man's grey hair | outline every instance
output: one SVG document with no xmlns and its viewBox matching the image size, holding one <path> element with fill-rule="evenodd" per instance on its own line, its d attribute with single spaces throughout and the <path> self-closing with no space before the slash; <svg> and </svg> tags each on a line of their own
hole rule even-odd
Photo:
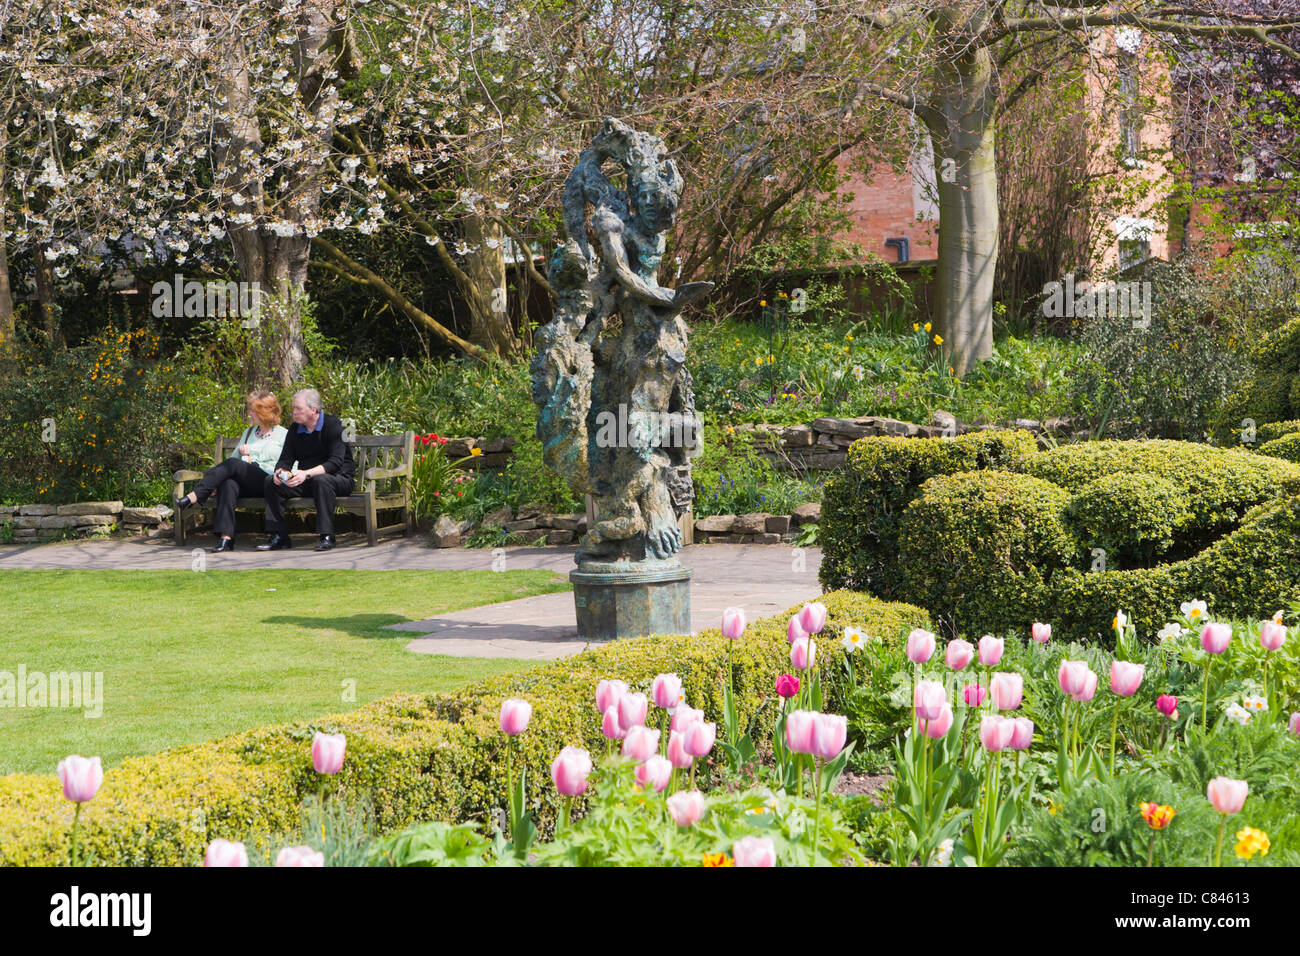
<svg viewBox="0 0 1300 956">
<path fill-rule="evenodd" d="M 295 401 L 300 397 L 307 403 L 309 407 L 319 412 L 322 410 L 322 404 L 319 392 L 313 388 L 307 388 L 296 391 L 292 396 Z"/>
</svg>

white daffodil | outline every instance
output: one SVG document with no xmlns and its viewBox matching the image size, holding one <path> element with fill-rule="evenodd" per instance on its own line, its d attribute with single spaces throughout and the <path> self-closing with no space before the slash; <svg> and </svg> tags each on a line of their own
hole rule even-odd
<svg viewBox="0 0 1300 956">
<path fill-rule="evenodd" d="M 1207 609 L 1207 605 L 1205 601 L 1199 600 L 1195 600 L 1187 602 L 1183 602 L 1180 607 L 1181 613 L 1195 621 L 1206 615 Z"/>
<path fill-rule="evenodd" d="M 1257 712 L 1267 711 L 1268 707 L 1267 700 L 1262 696 L 1256 695 L 1244 696 L 1242 702 L 1243 707 L 1248 711 Z"/>
<path fill-rule="evenodd" d="M 954 848 L 954 840 L 950 837 L 941 842 L 934 858 L 930 865 L 934 867 L 945 867 L 950 866 Z"/>
<path fill-rule="evenodd" d="M 1250 712 L 1240 705 L 1235 703 L 1226 708 L 1225 714 L 1228 719 L 1243 725 L 1247 724 L 1251 720 L 1251 716 Z"/>
<path fill-rule="evenodd" d="M 849 626 L 844 629 L 844 634 L 841 644 L 850 654 L 856 651 L 863 646 L 868 638 L 860 628 L 853 626 Z"/>
<path fill-rule="evenodd" d="M 1284 611 L 1280 609 L 1276 611 L 1272 618 L 1273 622 L 1277 624 L 1282 624 L 1283 620 Z"/>
<path fill-rule="evenodd" d="M 1161 642 L 1176 640 L 1182 635 L 1182 627 L 1176 623 L 1168 623 L 1157 632 L 1157 636 Z"/>
<path fill-rule="evenodd" d="M 1121 630 L 1126 627 L 1128 623 L 1128 619 L 1125 613 L 1121 610 L 1117 610 L 1112 626 L 1114 630 Z"/>
</svg>

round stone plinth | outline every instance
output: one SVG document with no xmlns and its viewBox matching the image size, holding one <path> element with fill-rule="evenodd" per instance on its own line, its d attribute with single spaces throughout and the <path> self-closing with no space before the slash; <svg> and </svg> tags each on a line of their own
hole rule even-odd
<svg viewBox="0 0 1300 956">
<path fill-rule="evenodd" d="M 629 566 L 626 561 L 581 565 L 568 576 L 573 584 L 578 633 L 584 640 L 607 641 L 622 637 L 634 637 L 650 634 L 690 633 L 690 590 L 692 571 L 676 562 L 644 562 Z"/>
</svg>

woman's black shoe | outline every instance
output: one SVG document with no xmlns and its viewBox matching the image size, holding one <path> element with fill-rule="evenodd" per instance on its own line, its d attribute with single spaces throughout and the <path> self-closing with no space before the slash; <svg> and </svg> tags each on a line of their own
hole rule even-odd
<svg viewBox="0 0 1300 956">
<path fill-rule="evenodd" d="M 186 497 L 176 498 L 174 503 L 174 507 L 177 512 L 181 512 L 192 505 L 187 495 Z"/>
<path fill-rule="evenodd" d="M 223 536 L 215 547 L 209 549 L 211 553 L 223 553 L 235 550 L 233 538 L 224 538 Z"/>
</svg>

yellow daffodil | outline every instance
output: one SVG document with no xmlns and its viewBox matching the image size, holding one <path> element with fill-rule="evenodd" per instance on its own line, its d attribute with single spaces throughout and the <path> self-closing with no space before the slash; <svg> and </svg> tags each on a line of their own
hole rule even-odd
<svg viewBox="0 0 1300 956">
<path fill-rule="evenodd" d="M 937 345 L 941 345 L 943 341 L 942 337 L 937 334 L 933 335 L 933 342 Z"/>
<path fill-rule="evenodd" d="M 913 323 L 913 330 L 915 331 L 919 331 L 920 327 L 918 323 Z"/>
<path fill-rule="evenodd" d="M 930 332 L 932 327 L 930 322 L 928 322 L 924 324 L 924 328 L 926 332 Z"/>
<path fill-rule="evenodd" d="M 471 449 L 470 456 L 477 457 L 482 455 L 482 449 L 478 447 Z"/>
<path fill-rule="evenodd" d="M 1267 855 L 1270 845 L 1269 838 L 1265 832 L 1249 827 L 1244 827 L 1236 833 L 1237 842 L 1235 847 L 1236 855 L 1240 858 L 1248 860 L 1258 853 L 1262 856 Z"/>
</svg>

